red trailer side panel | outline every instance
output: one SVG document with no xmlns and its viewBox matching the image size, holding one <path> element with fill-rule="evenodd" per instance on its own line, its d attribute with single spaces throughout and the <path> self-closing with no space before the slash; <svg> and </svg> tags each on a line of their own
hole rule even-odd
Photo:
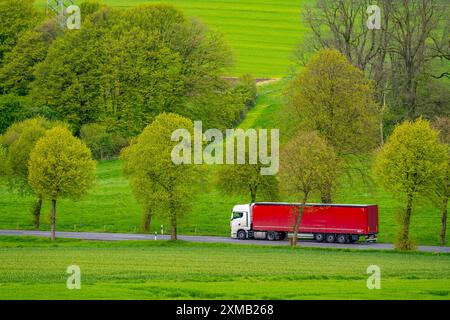
<svg viewBox="0 0 450 320">
<path fill-rule="evenodd" d="M 378 231 L 378 211 L 377 206 L 351 205 L 336 205 L 308 204 L 305 207 L 299 229 L 300 233 L 332 233 L 355 234 L 365 235 L 368 234 L 376 234 Z M 299 209 L 299 205 L 289 204 L 261 204 L 255 203 L 252 208 L 253 231 L 278 231 L 291 232 L 295 222 L 296 213 Z"/>
</svg>

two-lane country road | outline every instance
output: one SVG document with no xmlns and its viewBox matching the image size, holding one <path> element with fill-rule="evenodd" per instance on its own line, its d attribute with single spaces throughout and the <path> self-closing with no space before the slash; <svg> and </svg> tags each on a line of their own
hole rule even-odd
<svg viewBox="0 0 450 320">
<path fill-rule="evenodd" d="M 155 240 L 155 236 L 150 234 L 107 233 L 89 232 L 56 232 L 56 237 L 61 238 L 66 238 L 86 240 L 110 241 L 133 240 Z M 242 240 L 232 239 L 228 237 L 208 236 L 188 236 L 178 235 L 179 240 L 195 242 L 223 243 L 249 245 L 247 244 L 257 245 L 284 246 L 289 245 L 288 241 L 247 240 Z M 335 248 L 365 250 L 394 250 L 393 244 L 377 243 L 366 243 L 362 242 L 353 244 L 340 244 L 318 243 L 313 241 L 303 240 L 297 245 L 304 247 Z M 7 236 L 27 236 L 50 237 L 50 232 L 44 231 L 18 230 L 0 230 L 0 235 Z M 417 251 L 440 253 L 450 253 L 450 247 L 440 246 L 418 246 Z M 168 240 L 171 238 L 167 235 L 158 235 L 156 240 Z"/>
</svg>

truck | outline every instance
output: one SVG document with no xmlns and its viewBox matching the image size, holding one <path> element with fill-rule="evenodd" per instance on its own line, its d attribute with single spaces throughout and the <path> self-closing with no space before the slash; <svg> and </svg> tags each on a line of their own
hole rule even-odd
<svg viewBox="0 0 450 320">
<path fill-rule="evenodd" d="M 376 241 L 378 232 L 378 205 L 344 204 L 320 204 L 308 203 L 304 205 L 304 209 L 298 229 L 298 237 L 313 239 L 318 242 L 339 243 L 353 243 L 364 237 L 366 241 L 371 242 Z M 300 209 L 301 203 L 286 203 L 261 202 L 257 203 L 245 204 L 233 206 L 230 225 L 232 238 L 243 240 L 248 239 L 283 240 L 292 235 L 295 227 L 295 221 Z"/>
</svg>

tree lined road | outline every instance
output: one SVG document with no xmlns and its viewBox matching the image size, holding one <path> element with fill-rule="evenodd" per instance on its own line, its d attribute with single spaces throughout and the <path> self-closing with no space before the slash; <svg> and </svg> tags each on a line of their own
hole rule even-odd
<svg viewBox="0 0 450 320">
<path fill-rule="evenodd" d="M 62 238 L 88 240 L 107 241 L 142 240 L 151 240 L 155 241 L 155 236 L 150 234 L 107 233 L 91 232 L 56 232 L 56 238 Z M 185 236 L 179 235 L 178 240 L 193 242 L 214 243 L 240 244 L 242 245 L 285 246 L 289 245 L 288 241 L 247 240 L 242 241 L 228 237 L 208 236 Z M 370 243 L 340 244 L 318 243 L 313 241 L 303 240 L 298 243 L 298 246 L 303 247 L 332 248 L 363 250 L 394 250 L 393 244 L 379 243 Z M 50 237 L 50 232 L 44 231 L 20 230 L 0 230 L 0 235 L 7 236 L 27 236 Z M 450 253 L 450 247 L 438 246 L 418 246 L 417 250 L 422 252 L 445 253 Z M 158 235 L 156 240 L 170 240 L 170 235 Z"/>
</svg>

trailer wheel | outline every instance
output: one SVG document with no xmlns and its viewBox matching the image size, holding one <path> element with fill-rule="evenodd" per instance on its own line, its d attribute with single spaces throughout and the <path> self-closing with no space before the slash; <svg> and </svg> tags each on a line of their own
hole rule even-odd
<svg viewBox="0 0 450 320">
<path fill-rule="evenodd" d="M 246 232 L 243 230 L 239 230 L 237 233 L 237 238 L 240 240 L 245 240 L 246 238 Z"/>
<path fill-rule="evenodd" d="M 347 243 L 348 236 L 344 234 L 339 234 L 337 237 L 337 242 L 341 244 L 343 244 Z"/>
<path fill-rule="evenodd" d="M 276 236 L 275 232 L 268 232 L 267 235 L 267 240 L 272 241 L 276 240 Z"/>
<path fill-rule="evenodd" d="M 326 237 L 326 242 L 331 243 L 335 242 L 336 238 L 334 234 L 327 234 Z"/>
<path fill-rule="evenodd" d="M 277 240 L 285 240 L 286 238 L 286 233 L 282 232 L 280 232 L 279 231 Z"/>
<path fill-rule="evenodd" d="M 325 237 L 323 233 L 318 233 L 314 234 L 314 237 L 315 241 L 319 242 L 323 242 Z"/>
</svg>

